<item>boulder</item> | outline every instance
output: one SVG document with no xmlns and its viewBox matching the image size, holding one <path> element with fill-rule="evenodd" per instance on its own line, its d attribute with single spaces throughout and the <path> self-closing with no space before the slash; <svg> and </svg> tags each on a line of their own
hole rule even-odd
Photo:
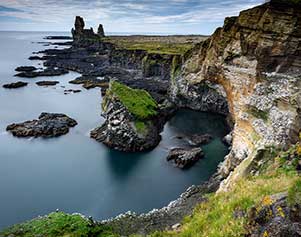
<svg viewBox="0 0 301 237">
<path fill-rule="evenodd" d="M 77 122 L 73 119 L 64 114 L 54 113 L 42 113 L 37 120 L 32 120 L 21 123 L 14 123 L 7 126 L 6 130 L 10 132 L 15 136 L 20 137 L 43 137 L 47 138 L 52 137 L 57 137 L 65 134 L 69 132 L 69 128 L 77 125 Z"/>
<path fill-rule="evenodd" d="M 212 136 L 210 134 L 206 134 L 198 135 L 196 134 L 188 138 L 188 140 L 189 144 L 195 146 L 199 146 L 204 145 L 210 143 L 211 139 L 212 141 Z"/>
<path fill-rule="evenodd" d="M 167 161 L 172 161 L 176 167 L 183 169 L 191 167 L 193 165 L 200 159 L 204 156 L 204 154 L 201 148 L 187 148 L 189 149 L 183 148 L 175 148 L 170 150 L 168 155 L 167 157 Z"/>
</svg>

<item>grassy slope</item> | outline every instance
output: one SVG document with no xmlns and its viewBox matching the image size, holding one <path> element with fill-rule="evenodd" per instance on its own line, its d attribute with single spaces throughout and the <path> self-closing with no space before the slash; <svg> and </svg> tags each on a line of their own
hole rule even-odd
<svg viewBox="0 0 301 237">
<path fill-rule="evenodd" d="M 268 200 L 270 195 L 288 191 L 288 202 L 292 205 L 296 203 L 301 204 L 301 181 L 300 177 L 295 170 L 297 161 L 301 159 L 301 144 L 294 145 L 286 152 L 281 152 L 277 158 L 272 162 L 270 161 L 268 166 L 257 176 L 242 178 L 229 192 L 216 194 L 208 195 L 208 201 L 200 204 L 195 210 L 193 215 L 184 219 L 182 228 L 178 231 L 164 232 L 153 233 L 152 237 L 204 237 L 233 237 L 244 236 L 245 232 L 244 227 L 247 221 L 245 216 L 237 217 L 233 214 L 240 212 L 247 213 L 250 208 L 256 204 L 260 203 L 264 203 L 263 200 Z"/>
<path fill-rule="evenodd" d="M 110 228 L 102 226 L 96 226 L 92 225 L 90 221 L 76 214 L 72 215 L 67 214 L 60 212 L 54 212 L 46 216 L 34 219 L 30 221 L 21 224 L 15 225 L 3 231 L 0 235 L 6 237 L 10 236 L 21 237 L 36 237 L 40 236 L 47 237 L 104 237 L 115 237 L 116 235 L 112 234 Z"/>
<path fill-rule="evenodd" d="M 137 89 L 133 89 L 115 81 L 113 81 L 108 92 L 108 96 L 113 95 L 117 97 L 123 105 L 127 108 L 130 113 L 134 115 L 137 119 L 138 120 L 146 120 L 151 117 L 157 115 L 157 110 L 158 106 L 156 102 L 151 96 L 149 93 L 144 90 Z"/>
</svg>

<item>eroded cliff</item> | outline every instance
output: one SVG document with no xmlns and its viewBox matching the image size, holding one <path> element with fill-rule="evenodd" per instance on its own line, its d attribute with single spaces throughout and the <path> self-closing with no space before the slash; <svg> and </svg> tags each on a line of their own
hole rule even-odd
<svg viewBox="0 0 301 237">
<path fill-rule="evenodd" d="M 191 55 L 182 68 L 182 72 L 172 80 L 172 86 L 171 93 L 174 101 L 181 105 L 203 110 L 215 111 L 225 113 L 226 109 L 225 101 L 227 101 L 231 118 L 234 123 L 233 134 L 233 143 L 231 151 L 220 168 L 221 175 L 225 178 L 219 190 L 226 190 L 235 177 L 243 175 L 246 169 L 251 165 L 259 150 L 269 146 L 274 146 L 280 148 L 285 148 L 290 144 L 296 142 L 301 125 L 300 120 L 300 113 L 301 99 L 300 95 L 301 59 L 301 8 L 284 2 L 273 1 L 243 12 L 237 17 L 226 18 L 223 28 L 218 28 L 210 38 L 196 46 L 192 51 Z M 207 106 L 199 106 L 203 104 Z"/>
</svg>

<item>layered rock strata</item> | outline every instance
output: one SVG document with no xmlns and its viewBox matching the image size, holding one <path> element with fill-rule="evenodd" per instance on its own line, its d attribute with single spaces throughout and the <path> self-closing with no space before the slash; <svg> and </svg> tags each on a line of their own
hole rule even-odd
<svg viewBox="0 0 301 237">
<path fill-rule="evenodd" d="M 181 106 L 185 106 L 204 111 L 212 111 L 226 114 L 228 110 L 234 123 L 232 149 L 220 169 L 220 173 L 224 178 L 228 177 L 221 186 L 221 190 L 226 190 L 234 178 L 244 174 L 247 166 L 255 156 L 259 149 L 270 145 L 285 149 L 290 143 L 296 142 L 297 135 L 301 127 L 300 113 L 301 99 L 300 95 L 301 59 L 301 9 L 284 2 L 272 1 L 263 5 L 241 12 L 238 17 L 231 17 L 226 19 L 223 27 L 217 29 L 209 39 L 199 44 L 192 50 L 191 55 L 183 65 L 181 73 L 172 80 L 172 88 L 171 92 L 173 100 Z"/>
</svg>

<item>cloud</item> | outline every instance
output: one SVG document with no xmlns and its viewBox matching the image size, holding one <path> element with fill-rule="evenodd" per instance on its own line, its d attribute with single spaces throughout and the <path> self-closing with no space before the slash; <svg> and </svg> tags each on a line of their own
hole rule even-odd
<svg viewBox="0 0 301 237">
<path fill-rule="evenodd" d="M 160 32 L 168 30 L 178 33 L 185 33 L 186 30 L 193 30 L 190 33 L 209 33 L 213 31 L 212 27 L 222 24 L 223 20 L 226 16 L 236 15 L 242 10 L 260 4 L 264 0 L 226 0 L 222 1 L 204 0 L 107 0 L 8 0 L 0 0 L 0 15 L 2 19 L 6 17 L 12 21 L 0 22 L 0 29 L 15 26 L 13 19 L 22 19 L 31 22 L 30 26 L 34 29 L 43 29 L 48 28 L 60 30 L 69 30 L 73 24 L 74 16 L 79 15 L 83 16 L 86 20 L 88 25 L 97 26 L 98 23 L 103 23 L 108 31 L 122 32 L 126 31 L 151 32 Z"/>
</svg>

